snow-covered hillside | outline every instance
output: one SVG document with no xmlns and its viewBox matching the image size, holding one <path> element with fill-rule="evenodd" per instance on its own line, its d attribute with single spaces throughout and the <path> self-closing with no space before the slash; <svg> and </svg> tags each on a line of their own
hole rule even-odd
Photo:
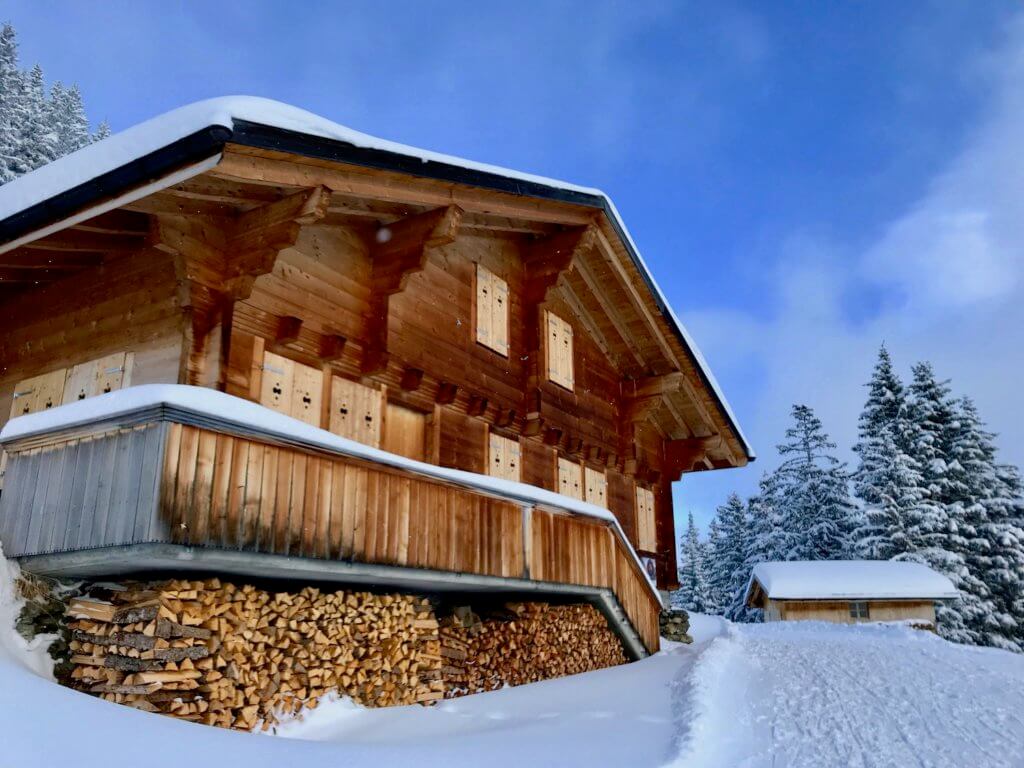
<svg viewBox="0 0 1024 768">
<path fill-rule="evenodd" d="M 13 617 L 8 565 L 0 558 L 0 745 L 0 766 L 108 766 L 113 758 L 145 762 L 148 768 L 215 765 L 260 766 L 489 766 L 816 766 L 1023 766 L 1024 757 L 1024 656 L 952 645 L 927 633 L 887 626 L 841 627 L 821 624 L 741 626 L 713 617 L 693 616 L 694 646 L 673 646 L 651 659 L 622 667 L 444 702 L 433 708 L 360 709 L 344 701 L 330 702 L 280 730 L 279 738 L 224 731 L 129 709 L 60 687 L 44 676 L 40 657 L 9 631 Z"/>
</svg>

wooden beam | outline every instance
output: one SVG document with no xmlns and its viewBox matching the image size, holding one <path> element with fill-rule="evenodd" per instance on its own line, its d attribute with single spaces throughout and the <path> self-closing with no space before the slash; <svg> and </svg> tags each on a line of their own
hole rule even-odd
<svg viewBox="0 0 1024 768">
<path fill-rule="evenodd" d="M 146 245 L 146 232 L 129 235 L 114 235 L 67 228 L 25 244 L 23 248 L 30 250 L 64 251 L 71 252 L 110 252 L 138 250 Z"/>
<path fill-rule="evenodd" d="M 488 398 L 475 394 L 470 396 L 467 404 L 466 413 L 470 416 L 481 417 L 486 413 L 488 406 Z"/>
<path fill-rule="evenodd" d="M 20 248 L 0 254 L 0 268 L 13 268 L 29 270 L 66 269 L 75 270 L 100 266 L 104 260 L 104 255 L 97 253 L 62 252 L 45 252 L 37 250 L 27 250 Z"/>
<path fill-rule="evenodd" d="M 285 346 L 295 343 L 298 339 L 303 323 L 301 318 L 293 316 L 283 316 L 278 318 L 275 333 L 274 343 L 278 346 Z"/>
<path fill-rule="evenodd" d="M 632 334 L 627 327 L 620 311 L 585 262 L 581 260 L 577 268 L 578 273 L 604 314 L 615 329 L 623 344 L 637 363 L 643 370 L 648 365 Z"/>
<path fill-rule="evenodd" d="M 308 187 L 322 184 L 341 194 L 391 202 L 445 207 L 453 205 L 467 211 L 571 226 L 588 224 L 592 220 L 593 210 L 574 205 L 543 200 L 515 194 L 498 192 L 400 174 L 338 164 L 319 164 L 294 157 L 272 157 L 266 152 L 229 144 L 223 153 L 220 163 L 207 173 L 220 178 L 254 183 Z"/>
<path fill-rule="evenodd" d="M 664 444 L 665 456 L 664 466 L 667 476 L 672 480 L 678 480 L 682 474 L 695 470 L 699 464 L 703 465 L 709 453 L 720 448 L 724 442 L 719 434 L 707 437 L 699 437 L 668 441 Z"/>
<path fill-rule="evenodd" d="M 458 391 L 458 385 L 445 381 L 439 382 L 437 392 L 435 396 L 435 402 L 440 405 L 450 404 L 455 401 Z"/>
<path fill-rule="evenodd" d="M 564 300 L 583 325 L 594 342 L 602 352 L 613 368 L 624 369 L 619 356 L 614 353 L 606 337 L 587 308 L 583 304 L 570 283 L 566 279 L 559 283 L 559 289 Z"/>
<path fill-rule="evenodd" d="M 388 361 L 387 332 L 390 297 L 403 290 L 410 275 L 424 268 L 431 249 L 455 242 L 463 213 L 457 206 L 449 206 L 410 216 L 377 231 L 370 249 L 372 265 L 370 281 L 371 293 L 369 310 L 366 317 L 364 354 L 362 364 L 362 374 L 367 375 L 379 373 L 386 369 Z"/>
<path fill-rule="evenodd" d="M 342 358 L 347 341 L 346 337 L 336 334 L 326 334 L 321 337 L 318 354 L 319 359 L 321 363 L 327 363 L 334 362 Z"/>
<path fill-rule="evenodd" d="M 407 367 L 403 372 L 402 378 L 400 384 L 401 388 L 406 391 L 415 391 L 421 386 L 424 374 L 422 369 L 411 367 Z"/>
</svg>

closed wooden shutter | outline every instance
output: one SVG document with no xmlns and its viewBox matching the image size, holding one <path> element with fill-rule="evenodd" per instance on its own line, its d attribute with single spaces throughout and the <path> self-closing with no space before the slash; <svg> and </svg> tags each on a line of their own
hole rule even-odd
<svg viewBox="0 0 1024 768">
<path fill-rule="evenodd" d="M 654 496 L 652 491 L 638 486 L 636 490 L 636 508 L 638 549 L 649 552 L 656 552 L 657 546 Z"/>
<path fill-rule="evenodd" d="M 495 477 L 517 482 L 521 481 L 521 467 L 520 446 L 518 441 L 491 433 L 489 437 L 489 451 L 488 474 Z"/>
<path fill-rule="evenodd" d="M 62 403 L 70 403 L 130 386 L 134 359 L 133 353 L 121 352 L 76 365 L 68 371 L 62 395 Z"/>
<path fill-rule="evenodd" d="M 321 426 L 323 379 L 323 370 L 301 364 L 267 351 L 263 359 L 260 403 L 271 409 L 317 427 Z"/>
<path fill-rule="evenodd" d="M 331 395 L 329 429 L 336 434 L 378 448 L 381 442 L 381 422 L 382 411 L 380 391 L 334 375 L 331 384 Z"/>
<path fill-rule="evenodd" d="M 545 319 L 546 367 L 548 380 L 570 390 L 574 389 L 574 369 L 573 330 L 570 324 L 550 311 L 545 311 Z"/>
<path fill-rule="evenodd" d="M 582 468 L 579 463 L 560 457 L 558 460 L 558 469 L 559 491 L 562 494 L 579 500 L 583 500 L 583 485 Z"/>
<path fill-rule="evenodd" d="M 509 351 L 508 334 L 509 323 L 508 316 L 508 283 L 482 265 L 478 264 L 476 271 L 476 338 L 477 342 L 507 357 Z"/>
<path fill-rule="evenodd" d="M 291 415 L 292 402 L 294 386 L 294 362 L 288 359 L 267 351 L 264 356 L 261 387 L 260 404 L 285 415 Z"/>
<path fill-rule="evenodd" d="M 587 467 L 584 468 L 585 491 L 585 500 L 600 507 L 607 508 L 607 480 L 604 472 Z"/>
<path fill-rule="evenodd" d="M 381 447 L 385 450 L 414 460 L 425 461 L 426 423 L 427 415 L 392 403 L 387 403 L 383 431 L 383 439 Z"/>
<path fill-rule="evenodd" d="M 323 371 L 306 365 L 294 363 L 293 388 L 291 413 L 293 417 L 313 426 L 320 427 L 322 422 Z"/>
<path fill-rule="evenodd" d="M 30 378 L 18 383 L 14 390 L 10 416 L 12 418 L 45 410 L 61 405 L 67 373 L 66 368 Z"/>
</svg>

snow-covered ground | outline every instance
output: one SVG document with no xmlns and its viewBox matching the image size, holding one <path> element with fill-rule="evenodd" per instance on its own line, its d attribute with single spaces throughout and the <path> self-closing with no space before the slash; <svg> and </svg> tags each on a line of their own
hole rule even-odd
<svg viewBox="0 0 1024 768">
<path fill-rule="evenodd" d="M 893 626 L 850 627 L 819 624 L 732 625 L 718 617 L 692 616 L 693 646 L 670 644 L 661 654 L 635 664 L 441 703 L 432 708 L 361 709 L 346 701 L 325 702 L 302 721 L 289 723 L 275 737 L 230 732 L 132 710 L 60 687 L 46 677 L 47 665 L 37 649 L 26 645 L 10 629 L 17 608 L 10 586 L 12 568 L 0 557 L 0 766 L 108 766 L 112 760 L 143 762 L 150 768 L 231 764 L 251 768 L 299 764 L 305 766 L 556 766 L 816 766 L 1024 766 L 1024 656 L 952 645 L 930 634 Z"/>
</svg>

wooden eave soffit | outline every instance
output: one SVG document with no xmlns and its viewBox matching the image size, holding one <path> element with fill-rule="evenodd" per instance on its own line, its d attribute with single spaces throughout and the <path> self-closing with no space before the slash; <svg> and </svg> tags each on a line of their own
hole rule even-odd
<svg viewBox="0 0 1024 768">
<path fill-rule="evenodd" d="M 670 480 L 677 480 L 685 473 L 698 470 L 714 468 L 721 466 L 731 466 L 731 462 L 723 462 L 709 458 L 711 454 L 726 451 L 725 441 L 720 434 L 711 436 L 690 438 L 665 442 L 665 469 Z"/>
</svg>

